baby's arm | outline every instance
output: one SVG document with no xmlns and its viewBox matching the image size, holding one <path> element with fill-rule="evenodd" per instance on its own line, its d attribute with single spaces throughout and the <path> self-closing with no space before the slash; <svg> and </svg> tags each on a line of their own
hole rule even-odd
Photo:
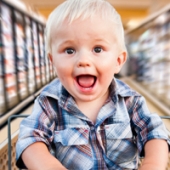
<svg viewBox="0 0 170 170">
<path fill-rule="evenodd" d="M 54 136 L 53 137 L 55 124 L 56 116 L 56 112 L 50 112 L 50 110 L 46 111 L 44 104 L 43 106 L 44 101 L 40 100 L 43 97 L 39 96 L 35 101 L 34 108 L 32 114 L 22 121 L 22 122 L 20 126 L 20 131 L 18 140 L 16 146 L 16 153 L 17 161 L 16 163 L 19 168 L 24 169 L 25 169 L 25 164 L 28 169 L 33 170 L 66 170 L 66 168 L 49 152 L 53 150 L 52 149 L 51 147 Z"/>
<path fill-rule="evenodd" d="M 144 151 L 145 149 L 145 157 L 142 163 L 142 165 L 139 170 L 165 170 L 167 165 L 168 159 L 168 145 L 166 141 L 164 140 L 158 139 L 155 139 L 148 141 L 145 145 Z"/>
<path fill-rule="evenodd" d="M 134 103 L 131 115 L 131 119 L 132 121 L 131 125 L 134 129 L 136 133 L 137 145 L 140 155 L 144 156 L 143 155 L 143 149 L 144 151 L 145 155 L 144 159 L 140 168 L 140 170 L 165 170 L 167 165 L 168 159 L 168 144 L 170 144 L 170 140 L 168 139 L 168 135 L 165 127 L 161 119 L 158 115 L 150 113 L 145 100 L 142 96 L 135 96 L 130 102 Z"/>
<path fill-rule="evenodd" d="M 56 158 L 52 156 L 48 150 L 47 146 L 42 142 L 37 142 L 33 144 L 26 148 L 22 154 L 22 158 L 27 168 L 31 170 L 66 170 L 66 169 Z"/>
</svg>

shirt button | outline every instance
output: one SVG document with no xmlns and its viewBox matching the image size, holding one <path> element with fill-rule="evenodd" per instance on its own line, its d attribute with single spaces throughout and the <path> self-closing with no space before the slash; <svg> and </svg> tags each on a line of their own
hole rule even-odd
<svg viewBox="0 0 170 170">
<path fill-rule="evenodd" d="M 95 130 L 95 127 L 93 126 L 92 125 L 90 129 L 92 130 Z"/>
</svg>

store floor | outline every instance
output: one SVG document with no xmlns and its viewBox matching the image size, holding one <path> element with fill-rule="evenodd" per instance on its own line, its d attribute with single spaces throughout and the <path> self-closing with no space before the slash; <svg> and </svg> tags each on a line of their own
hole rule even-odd
<svg viewBox="0 0 170 170">
<path fill-rule="evenodd" d="M 146 99 L 147 104 L 149 108 L 152 113 L 156 113 L 161 116 L 170 115 L 170 110 L 168 108 L 164 107 L 164 105 L 158 101 L 155 102 L 155 100 L 154 96 L 148 94 L 146 90 L 142 88 L 142 86 L 138 83 L 133 80 L 133 79 L 126 77 L 127 78 L 122 78 L 122 81 L 126 82 L 131 88 L 137 91 L 143 95 Z M 11 132 L 14 136 L 16 132 L 17 133 L 18 133 L 20 121 L 24 118 L 20 118 L 13 120 L 11 123 Z M 1 131 L 0 146 L 3 142 L 7 143 L 7 127 L 4 127 Z M 33 107 L 33 105 L 31 105 L 20 114 L 31 114 Z M 168 130 L 170 131 L 170 120 L 163 120 Z M 147 96 L 149 95 L 150 97 Z"/>
</svg>

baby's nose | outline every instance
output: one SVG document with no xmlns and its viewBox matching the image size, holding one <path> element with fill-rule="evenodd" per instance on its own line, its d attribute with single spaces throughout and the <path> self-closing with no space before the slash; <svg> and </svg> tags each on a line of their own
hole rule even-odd
<svg viewBox="0 0 170 170">
<path fill-rule="evenodd" d="M 89 67 L 91 65 L 87 62 L 81 62 L 83 61 L 77 63 L 79 64 L 76 66 L 81 67 Z"/>
<path fill-rule="evenodd" d="M 91 65 L 90 62 L 90 58 L 88 54 L 83 54 L 85 53 L 81 54 L 78 56 L 77 65 L 77 67 L 89 67 Z"/>
</svg>

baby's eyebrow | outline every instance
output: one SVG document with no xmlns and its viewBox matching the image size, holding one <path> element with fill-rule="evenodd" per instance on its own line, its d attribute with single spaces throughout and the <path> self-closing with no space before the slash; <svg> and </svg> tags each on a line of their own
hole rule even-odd
<svg viewBox="0 0 170 170">
<path fill-rule="evenodd" d="M 61 42 L 60 42 L 58 46 L 60 47 L 63 46 L 69 45 L 74 43 L 74 40 L 65 40 Z"/>
<path fill-rule="evenodd" d="M 101 38 L 97 38 L 93 40 L 95 41 L 93 42 L 103 42 L 109 44 L 109 41 L 105 40 L 107 39 Z"/>
</svg>

